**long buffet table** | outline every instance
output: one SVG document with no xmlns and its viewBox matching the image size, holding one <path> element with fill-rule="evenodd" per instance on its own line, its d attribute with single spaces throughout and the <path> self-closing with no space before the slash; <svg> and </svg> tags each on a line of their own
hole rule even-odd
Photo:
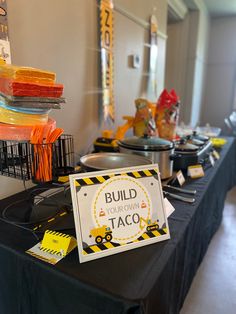
<svg viewBox="0 0 236 314">
<path fill-rule="evenodd" d="M 178 313 L 181 308 L 194 276 L 206 252 L 209 243 L 221 222 L 226 192 L 236 184 L 236 144 L 233 138 L 228 138 L 227 143 L 222 150 L 220 160 L 216 162 L 215 167 L 206 167 L 204 177 L 187 183 L 187 187 L 197 189 L 196 202 L 191 205 L 178 201 L 171 201 L 176 210 L 169 218 L 169 224 L 171 239 L 97 260 L 79 264 L 78 254 L 76 249 L 56 265 L 52 266 L 34 258 L 24 252 L 38 242 L 31 233 L 4 222 L 0 220 L 0 313 L 7 314 L 27 314 L 38 313 L 51 314 L 100 313 L 104 314 L 119 313 Z M 25 196 L 24 192 L 0 201 L 1 210 Z M 20 204 L 18 213 L 25 208 Z"/>
</svg>

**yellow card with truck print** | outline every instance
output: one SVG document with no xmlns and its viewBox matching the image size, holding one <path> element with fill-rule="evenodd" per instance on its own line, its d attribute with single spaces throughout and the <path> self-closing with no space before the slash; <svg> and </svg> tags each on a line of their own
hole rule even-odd
<svg viewBox="0 0 236 314">
<path fill-rule="evenodd" d="M 27 254 L 29 254 L 34 257 L 43 261 L 51 264 L 54 265 L 57 263 L 74 249 L 77 245 L 76 239 L 74 237 L 65 234 L 50 230 L 46 230 L 44 234 L 43 240 L 35 245 L 31 248 L 26 251 Z"/>
<path fill-rule="evenodd" d="M 160 241 L 169 239 L 170 237 L 164 202 L 160 176 L 157 163 L 144 166 L 115 169 L 110 170 L 75 174 L 70 176 L 70 183 L 76 232 L 80 262 L 84 262 L 114 254 L 154 243 Z"/>
<path fill-rule="evenodd" d="M 41 244 L 40 250 L 53 254 L 64 256 L 66 256 L 76 245 L 77 244 L 75 239 L 71 236 L 58 232 L 50 230 L 46 230 Z"/>
</svg>

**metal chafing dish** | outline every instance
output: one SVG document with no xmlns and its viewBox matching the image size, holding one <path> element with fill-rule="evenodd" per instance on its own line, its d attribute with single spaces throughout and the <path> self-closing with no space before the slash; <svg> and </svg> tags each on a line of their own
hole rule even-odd
<svg viewBox="0 0 236 314">
<path fill-rule="evenodd" d="M 113 153 L 104 152 L 100 153 L 94 153 L 86 155 L 82 157 L 81 156 L 80 163 L 81 165 L 83 170 L 88 171 L 104 170 L 128 167 L 138 166 L 143 165 L 147 165 L 152 163 L 152 161 L 146 157 L 135 155 L 119 153 Z"/>
<path fill-rule="evenodd" d="M 143 156 L 147 158 L 151 159 L 152 163 L 158 163 L 160 171 L 161 178 L 162 180 L 168 178 L 172 176 L 173 168 L 173 161 L 172 156 L 174 152 L 174 143 L 170 141 L 154 136 L 145 136 L 141 137 L 137 137 L 135 136 L 126 138 L 117 142 L 121 153 L 127 153 L 129 154 Z"/>
<path fill-rule="evenodd" d="M 212 149 L 212 145 L 208 137 L 202 137 L 195 132 L 190 136 L 189 136 L 182 138 L 178 141 L 175 142 L 174 166 L 174 169 L 177 170 L 181 169 L 182 170 L 186 170 L 189 166 L 197 164 L 204 164 L 205 161 L 208 160 L 209 155 Z"/>
</svg>

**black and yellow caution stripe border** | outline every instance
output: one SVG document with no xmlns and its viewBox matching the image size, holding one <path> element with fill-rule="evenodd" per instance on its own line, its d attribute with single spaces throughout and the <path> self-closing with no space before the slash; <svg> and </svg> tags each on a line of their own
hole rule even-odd
<svg viewBox="0 0 236 314">
<path fill-rule="evenodd" d="M 141 241 L 150 239 L 165 235 L 168 233 L 168 229 L 167 228 L 163 228 L 163 229 L 154 230 L 154 231 L 145 232 L 137 239 L 132 242 L 121 244 L 116 243 L 112 242 L 106 242 L 95 245 L 90 246 L 85 248 L 83 248 L 83 255 L 87 255 L 104 251 L 125 245 L 133 243 L 141 242 Z"/>
<path fill-rule="evenodd" d="M 66 238 L 69 238 L 72 237 L 66 234 L 65 234 L 55 231 L 50 230 L 46 230 L 45 232 L 46 234 L 50 234 L 54 236 L 58 236 Z"/>
<path fill-rule="evenodd" d="M 45 247 L 42 247 L 41 245 L 40 249 L 41 251 L 52 254 L 53 255 L 64 256 L 67 254 L 62 254 L 60 251 L 49 249 Z"/>
<path fill-rule="evenodd" d="M 155 176 L 158 174 L 158 170 L 156 169 L 143 169 L 145 170 L 140 170 L 129 172 L 119 173 L 107 175 L 100 175 L 92 177 L 87 177 L 74 180 L 76 188 L 77 187 L 85 186 L 89 185 L 100 184 L 111 178 L 115 176 L 126 175 L 137 179 L 145 177 L 150 177 Z"/>
</svg>

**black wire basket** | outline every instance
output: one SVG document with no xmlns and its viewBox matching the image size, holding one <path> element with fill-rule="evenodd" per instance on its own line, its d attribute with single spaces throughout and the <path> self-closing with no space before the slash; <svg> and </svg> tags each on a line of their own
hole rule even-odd
<svg viewBox="0 0 236 314">
<path fill-rule="evenodd" d="M 0 142 L 0 174 L 6 176 L 19 179 L 26 181 L 31 179 L 31 167 L 32 163 L 31 158 L 31 150 L 30 146 L 28 142 L 1 141 Z"/>
<path fill-rule="evenodd" d="M 54 170 L 54 176 L 58 177 L 68 175 L 74 172 L 74 147 L 73 136 L 71 135 L 64 134 L 60 136 L 60 137 L 55 143 L 54 148 L 54 152 L 55 154 L 53 162 L 54 167 L 53 172 Z"/>
<path fill-rule="evenodd" d="M 71 135 L 63 134 L 55 143 L 43 144 L 31 144 L 27 142 L 0 141 L 0 175 L 2 175 L 26 181 L 31 180 L 36 183 L 48 182 L 53 181 L 57 181 L 58 177 L 68 175 L 74 171 L 74 149 L 73 136 Z M 40 171 L 41 175 L 37 175 Z"/>
<path fill-rule="evenodd" d="M 68 175 L 74 171 L 74 151 L 73 136 L 64 134 L 59 137 L 59 138 L 55 143 L 37 144 L 31 144 L 32 158 L 32 181 L 35 183 L 49 182 L 53 181 L 57 181 L 58 177 Z"/>
</svg>

